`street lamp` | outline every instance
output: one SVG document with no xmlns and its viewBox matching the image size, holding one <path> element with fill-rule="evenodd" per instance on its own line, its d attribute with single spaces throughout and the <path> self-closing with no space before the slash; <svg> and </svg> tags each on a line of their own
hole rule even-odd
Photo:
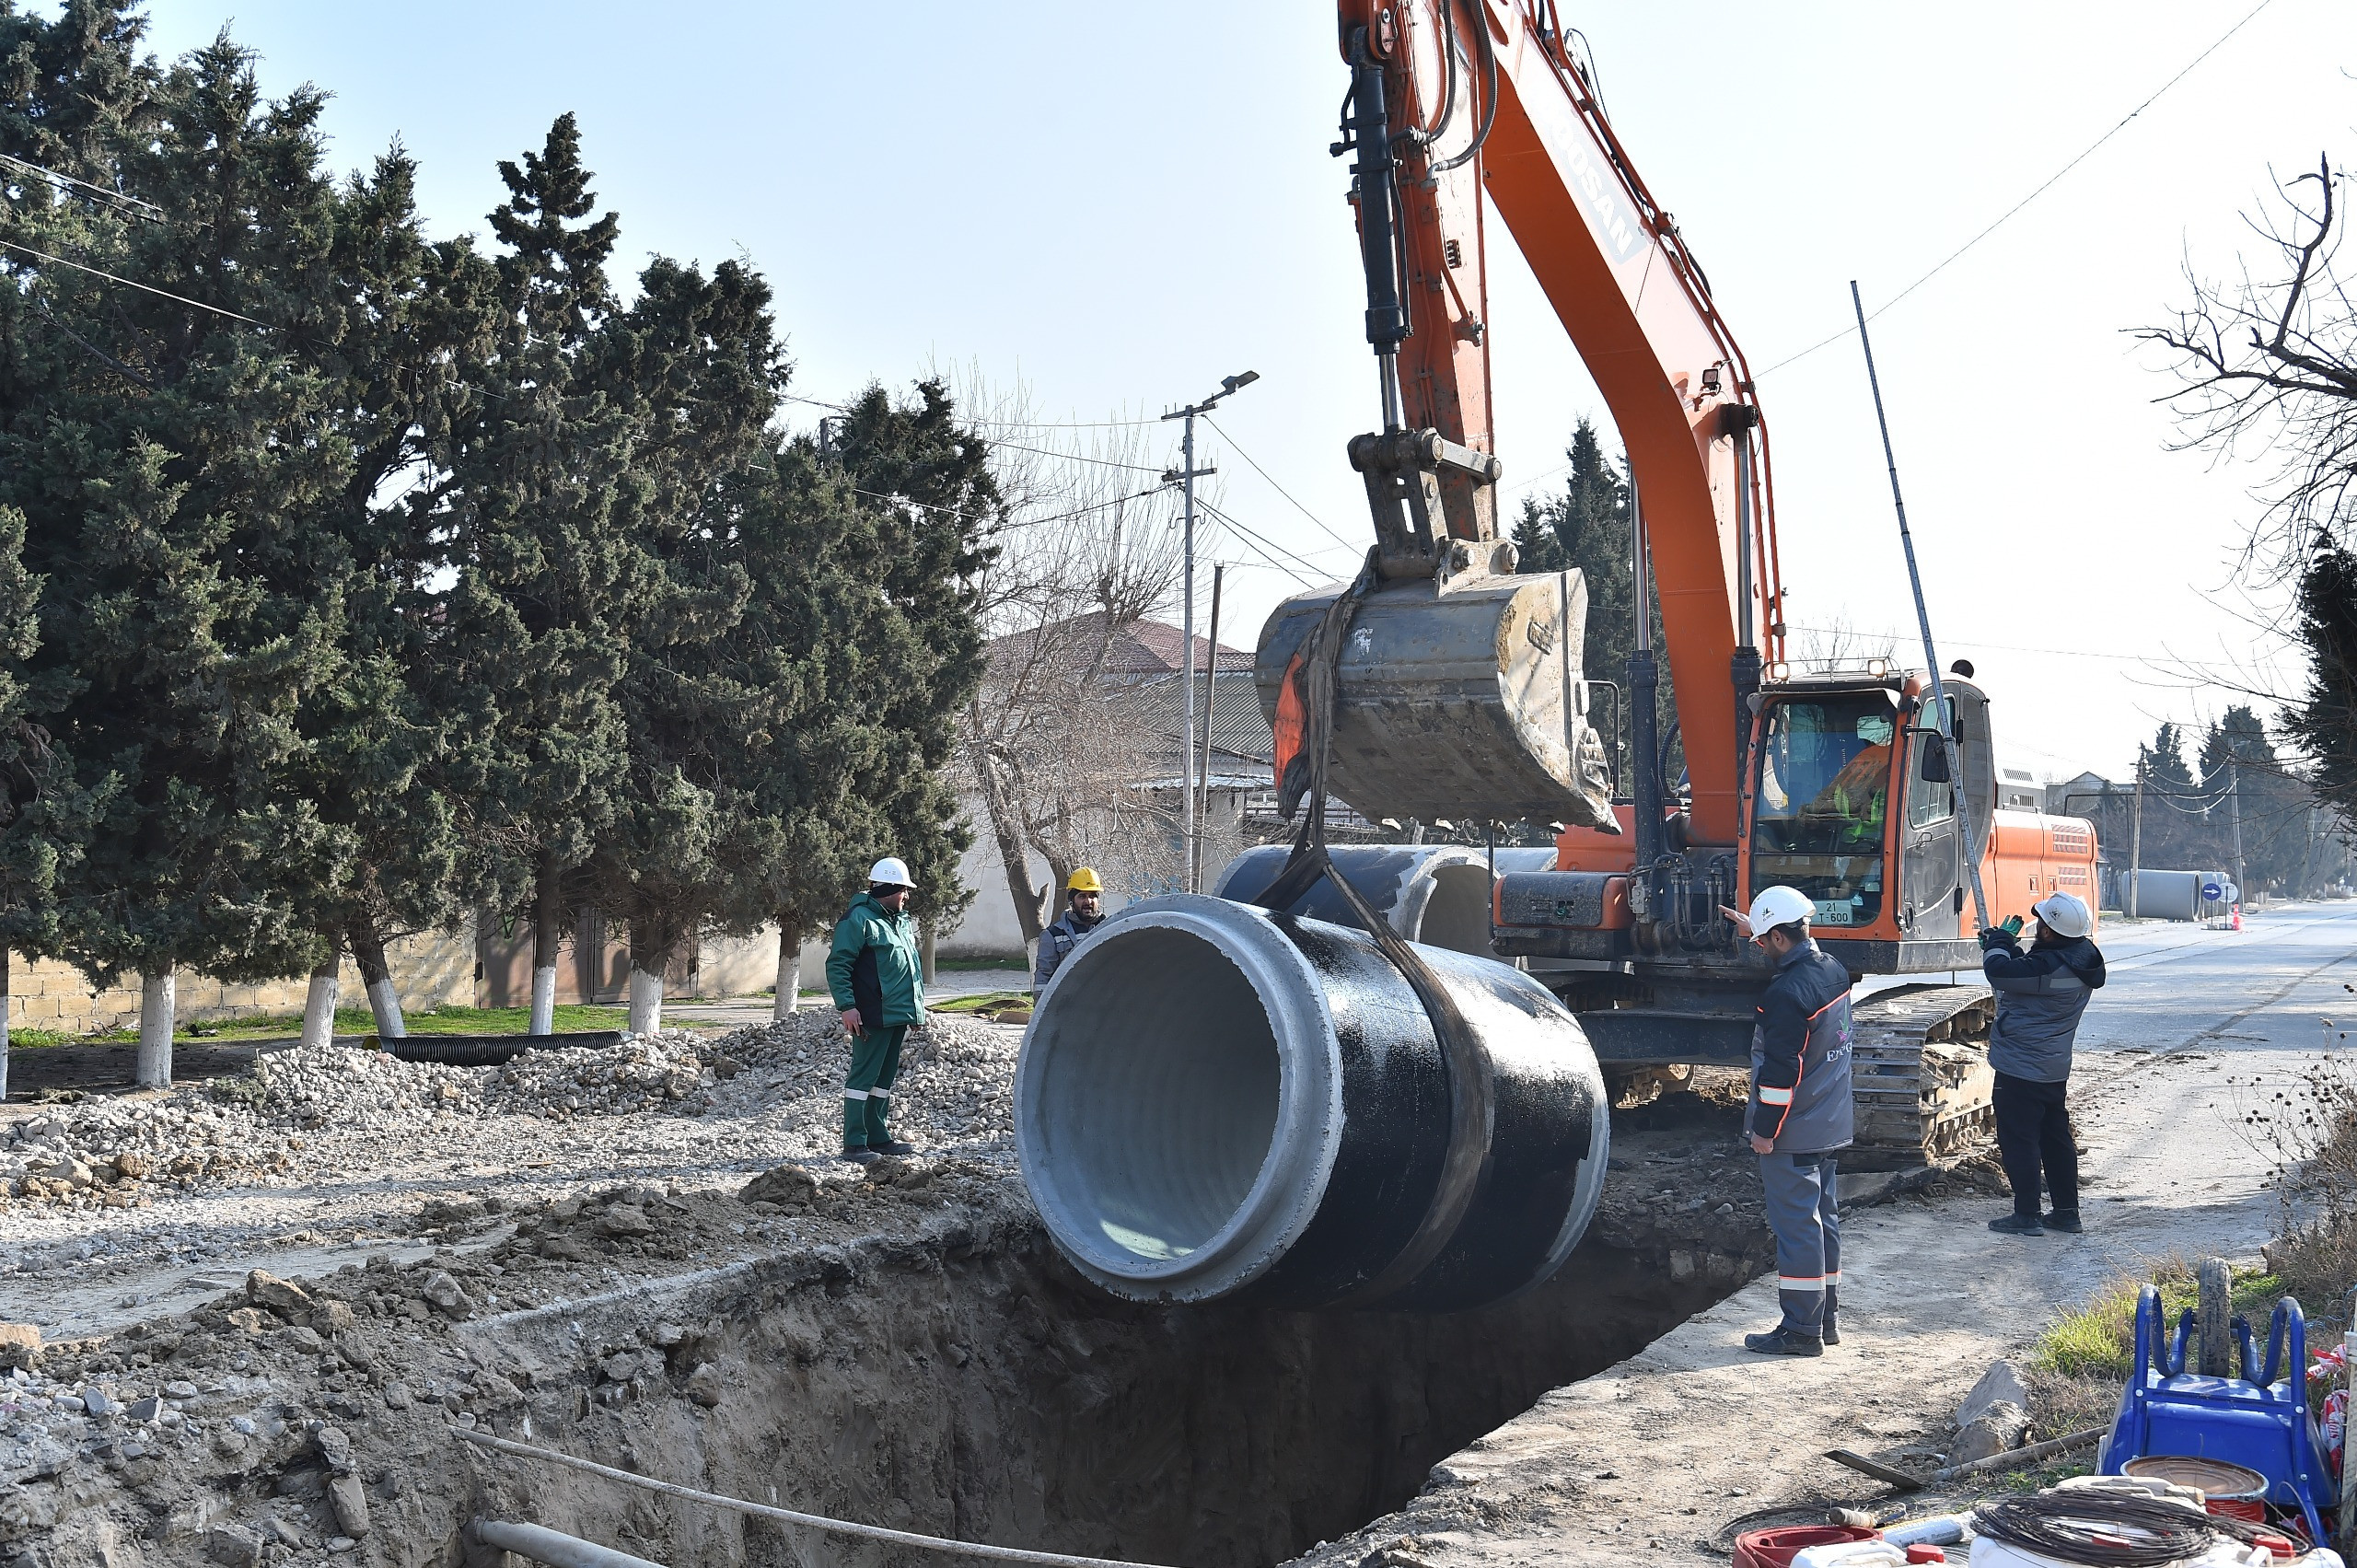
<svg viewBox="0 0 2357 1568">
<path fill-rule="evenodd" d="M 1183 768 L 1182 887 L 1191 893 L 1197 889 L 1196 819 L 1195 711 L 1193 639 L 1196 510 L 1193 483 L 1198 476 L 1216 472 L 1215 468 L 1197 469 L 1194 462 L 1194 425 L 1197 415 L 1206 413 L 1222 400 L 1260 378 L 1257 370 L 1222 377 L 1222 390 L 1161 417 L 1183 420 L 1182 470 L 1167 478 L 1179 478 L 1184 483 L 1184 548 L 1182 638 L 1182 759 Z M 1216 649 L 1211 655 L 1212 668 L 1215 674 Z"/>
</svg>

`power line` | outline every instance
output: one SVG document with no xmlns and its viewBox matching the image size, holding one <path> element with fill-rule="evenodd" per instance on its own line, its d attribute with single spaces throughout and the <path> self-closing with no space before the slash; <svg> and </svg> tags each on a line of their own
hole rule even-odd
<svg viewBox="0 0 2357 1568">
<path fill-rule="evenodd" d="M 126 278 L 78 262 L 47 254 L 10 240 L 0 239 L 0 246 L 25 253 L 45 261 L 73 269 L 216 314 L 261 327 L 269 325 L 253 318 Z"/>
<path fill-rule="evenodd" d="M 2274 0 L 2261 0 L 2198 55 L 2084 150 L 2006 211 L 1865 318 L 1870 323 L 1963 256 L 2090 157 L 2235 35 Z M 1859 330 L 1853 325 L 1845 325 L 1840 331 L 1758 373 L 1761 377 L 1806 357 Z"/>
<path fill-rule="evenodd" d="M 1339 544 L 1353 550 L 1360 548 L 1331 528 L 1288 492 L 1207 412 L 1203 416 L 1207 424 L 1258 473 L 1290 504 Z"/>
<path fill-rule="evenodd" d="M 1972 639 L 1959 644 L 1966 651 L 1995 651 L 2142 664 L 2150 663 L 2153 656 L 2134 654 L 2112 654 L 2000 644 Z M 1864 641 L 1898 640 L 1897 633 L 1864 633 L 1856 628 L 1836 628 L 1792 625 L 1787 630 L 1829 636 L 1847 636 Z"/>
<path fill-rule="evenodd" d="M 990 446 L 1062 459 L 1134 471 L 1159 474 L 1165 471 L 1161 467 L 1140 465 L 1026 446 L 973 432 L 975 438 Z M 797 402 L 842 413 L 853 412 L 845 405 L 795 393 L 781 393 L 782 401 Z M 983 420 L 963 419 L 960 423 L 967 426 L 1007 423 Z M 1143 421 L 1105 422 L 1105 426 L 1160 423 Z"/>
<path fill-rule="evenodd" d="M 1165 482 L 1128 494 L 1064 513 L 1039 517 L 1018 519 L 999 525 L 998 531 L 1002 532 L 1077 517 L 1169 491 L 1174 485 Z"/>
<path fill-rule="evenodd" d="M 62 189 L 78 190 L 99 199 L 117 213 L 146 221 L 162 221 L 162 209 L 154 203 L 51 170 L 14 156 L 0 153 L 0 165 L 49 181 Z"/>
<path fill-rule="evenodd" d="M 988 436 L 981 436 L 985 443 L 998 447 L 1056 459 L 1138 472 L 1161 474 L 1167 471 L 1163 467 L 1136 464 L 1029 447 Z"/>
<path fill-rule="evenodd" d="M 1321 579 L 1316 564 L 1259 534 L 1223 511 L 1198 497 L 1197 505 L 1214 518 L 1233 529 L 1241 540 L 1305 587 L 1317 586 Z"/>
</svg>

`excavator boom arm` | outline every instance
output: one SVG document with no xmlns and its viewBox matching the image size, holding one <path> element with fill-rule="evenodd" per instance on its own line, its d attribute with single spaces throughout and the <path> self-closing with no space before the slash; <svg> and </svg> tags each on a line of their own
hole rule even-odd
<svg viewBox="0 0 2357 1568">
<path fill-rule="evenodd" d="M 1625 445 L 1657 589 L 1690 780 L 1693 838 L 1729 844 L 1737 837 L 1747 680 L 1755 689 L 1760 660 L 1781 658 L 1782 633 L 1766 434 L 1747 366 L 1673 219 L 1652 200 L 1572 55 L 1550 0 L 1340 0 L 1341 46 L 1353 69 L 1355 167 L 1369 278 L 1369 337 L 1381 365 L 1387 417 L 1478 456 L 1492 453 L 1484 208 L 1493 202 L 1601 391 Z M 1496 537 L 1494 489 L 1472 463 L 1440 468 L 1438 505 L 1449 536 L 1474 541 Z M 1369 146 L 1369 75 L 1379 76 L 1387 146 Z M 1374 469 L 1364 461 L 1381 530 L 1386 512 Z"/>
</svg>

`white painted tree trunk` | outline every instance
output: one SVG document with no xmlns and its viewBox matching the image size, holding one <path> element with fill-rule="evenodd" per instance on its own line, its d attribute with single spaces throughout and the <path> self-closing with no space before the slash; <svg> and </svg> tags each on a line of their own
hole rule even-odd
<svg viewBox="0 0 2357 1568">
<path fill-rule="evenodd" d="M 779 935 L 773 1020 L 784 1020 L 799 1010 L 801 942 L 798 936 L 781 926 Z"/>
<path fill-rule="evenodd" d="M 8 949 L 0 947 L 0 1102 L 5 1102 L 7 1091 L 10 1016 L 11 1013 L 10 984 L 11 954 Z"/>
<path fill-rule="evenodd" d="M 664 978 L 658 973 L 652 973 L 633 966 L 629 977 L 628 1027 L 630 1032 L 639 1035 L 652 1034 L 660 1028 Z"/>
<path fill-rule="evenodd" d="M 324 1046 L 332 1042 L 335 1015 L 340 993 L 340 954 L 331 956 L 309 976 L 300 1043 L 305 1047 Z"/>
<path fill-rule="evenodd" d="M 406 1027 L 396 986 L 390 976 L 387 975 L 368 983 L 366 991 L 377 1035 L 382 1039 L 406 1039 Z"/>
<path fill-rule="evenodd" d="M 553 1034 L 553 1013 L 558 969 L 552 965 L 533 970 L 528 1033 L 535 1035 Z"/>
<path fill-rule="evenodd" d="M 176 974 L 168 968 L 158 974 L 143 974 L 139 1041 L 134 1079 L 139 1087 L 168 1088 L 171 1081 L 173 1037 L 176 1000 Z"/>
</svg>

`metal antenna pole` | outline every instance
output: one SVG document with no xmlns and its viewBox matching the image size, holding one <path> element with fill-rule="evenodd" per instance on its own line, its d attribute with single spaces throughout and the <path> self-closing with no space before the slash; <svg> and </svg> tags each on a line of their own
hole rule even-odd
<svg viewBox="0 0 2357 1568">
<path fill-rule="evenodd" d="M 1975 842 L 1970 795 L 1950 728 L 1953 719 L 1945 692 L 1945 682 L 1932 632 L 1901 492 L 1858 285 L 1853 279 L 1850 285 L 1880 432 L 1933 700 L 1933 720 L 1931 727 L 1937 736 L 1949 774 L 1963 804 L 1959 813 L 1967 870 L 1979 927 L 1986 930 L 1991 920 L 1980 872 L 1980 846 Z"/>
</svg>

